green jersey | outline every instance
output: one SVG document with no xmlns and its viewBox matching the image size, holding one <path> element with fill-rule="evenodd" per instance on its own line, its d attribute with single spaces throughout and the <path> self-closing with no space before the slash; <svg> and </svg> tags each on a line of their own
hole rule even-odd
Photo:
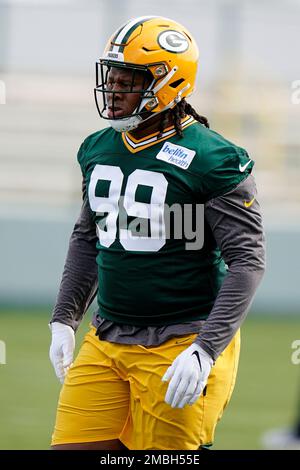
<svg viewBox="0 0 300 470">
<path fill-rule="evenodd" d="M 98 238 L 97 248 L 98 280 L 99 284 L 98 295 L 99 312 L 101 316 L 116 323 L 146 326 L 156 326 L 188 322 L 207 318 L 226 274 L 226 267 L 211 231 L 205 220 L 205 216 L 201 219 L 204 241 L 201 246 L 193 245 L 186 231 L 187 219 L 193 227 L 202 213 L 197 209 L 208 200 L 222 195 L 235 188 L 251 171 L 253 164 L 246 151 L 195 121 L 189 116 L 183 122 L 183 137 L 178 136 L 173 128 L 168 129 L 158 138 L 156 134 L 136 141 L 129 133 L 118 133 L 109 127 L 88 137 L 81 146 L 78 157 L 87 189 L 89 204 L 94 216 Z"/>
</svg>

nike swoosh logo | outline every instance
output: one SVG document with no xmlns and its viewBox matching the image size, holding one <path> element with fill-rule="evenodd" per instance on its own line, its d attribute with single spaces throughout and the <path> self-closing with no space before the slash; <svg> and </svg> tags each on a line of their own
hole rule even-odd
<svg viewBox="0 0 300 470">
<path fill-rule="evenodd" d="M 246 164 L 242 166 L 243 165 L 239 164 L 239 170 L 242 172 L 244 172 L 248 166 L 251 162 L 252 160 L 250 159 Z"/>
<path fill-rule="evenodd" d="M 251 207 L 251 206 L 253 203 L 255 199 L 255 197 L 252 197 L 254 198 L 249 201 L 244 200 L 246 201 L 244 201 L 244 206 L 247 208 Z"/>
<path fill-rule="evenodd" d="M 202 373 L 202 367 L 199 354 L 198 351 L 195 351 L 191 354 L 194 355 L 195 355 L 197 359 L 199 364 L 200 370 Z"/>
</svg>

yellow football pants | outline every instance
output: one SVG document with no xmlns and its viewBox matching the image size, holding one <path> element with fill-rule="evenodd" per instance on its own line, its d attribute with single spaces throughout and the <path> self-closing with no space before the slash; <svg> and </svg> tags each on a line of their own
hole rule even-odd
<svg viewBox="0 0 300 470">
<path fill-rule="evenodd" d="M 201 445 L 212 445 L 214 438 L 215 428 L 230 398 L 235 384 L 240 348 L 240 333 L 238 332 L 225 350 L 219 357 L 212 369 L 209 377 L 205 396 L 201 396 L 194 405 L 181 409 L 171 408 L 164 400 L 168 384 L 160 380 L 177 355 L 190 345 L 195 340 L 195 334 L 172 338 L 159 346 L 151 347 L 118 344 L 100 340 L 95 335 L 95 328 L 91 327 L 85 338 L 75 362 L 69 370 L 60 394 L 55 427 L 52 439 L 52 445 L 71 443 L 81 443 L 119 439 L 129 450 L 196 450 Z"/>
</svg>

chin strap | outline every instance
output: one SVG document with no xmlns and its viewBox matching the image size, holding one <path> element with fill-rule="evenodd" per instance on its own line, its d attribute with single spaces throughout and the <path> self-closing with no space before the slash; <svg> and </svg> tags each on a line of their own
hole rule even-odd
<svg viewBox="0 0 300 470">
<path fill-rule="evenodd" d="M 128 118 L 122 119 L 109 120 L 110 125 L 115 131 L 120 132 L 126 132 L 134 129 L 137 128 L 140 123 L 144 121 L 139 115 L 135 115 L 137 116 L 132 116 Z"/>
<path fill-rule="evenodd" d="M 131 130 L 136 129 L 141 123 L 146 121 L 154 117 L 154 115 L 158 115 L 159 114 L 167 109 L 167 107 L 158 113 L 152 114 L 143 120 L 140 115 L 136 115 L 128 118 L 116 120 L 109 120 L 109 123 L 112 128 L 118 132 L 127 132 Z"/>
</svg>

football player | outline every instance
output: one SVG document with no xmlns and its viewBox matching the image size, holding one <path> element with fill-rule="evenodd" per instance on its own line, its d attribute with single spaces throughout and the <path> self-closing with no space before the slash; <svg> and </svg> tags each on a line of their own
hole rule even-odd
<svg viewBox="0 0 300 470">
<path fill-rule="evenodd" d="M 261 217 L 252 170 L 254 163 L 245 150 L 210 129 L 207 119 L 196 112 L 186 99 L 194 90 L 198 58 L 197 46 L 190 32 L 177 22 L 161 17 L 141 17 L 129 21 L 114 33 L 96 67 L 97 80 L 95 94 L 98 112 L 110 124 L 106 128 L 87 137 L 77 153 L 83 176 L 83 206 L 71 237 L 60 289 L 51 322 L 52 338 L 50 355 L 57 377 L 64 383 L 60 395 L 52 444 L 53 449 L 123 449 L 195 449 L 212 446 L 216 426 L 230 398 L 235 384 L 240 348 L 239 330 L 264 272 L 264 237 Z M 76 329 L 97 292 L 98 308 L 75 362 L 73 356 Z M 187 226 L 188 216 L 204 236 L 204 243 L 192 243 Z M 177 208 L 172 217 L 166 217 L 168 208 Z M 185 229 L 178 237 L 178 228 Z"/>
</svg>

